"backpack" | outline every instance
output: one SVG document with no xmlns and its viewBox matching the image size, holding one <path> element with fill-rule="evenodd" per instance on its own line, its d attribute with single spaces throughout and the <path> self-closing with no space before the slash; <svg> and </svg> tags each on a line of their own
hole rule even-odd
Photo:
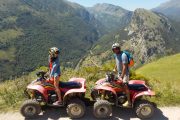
<svg viewBox="0 0 180 120">
<path fill-rule="evenodd" d="M 122 52 L 125 53 L 127 55 L 128 61 L 128 65 L 129 67 L 133 67 L 134 65 L 133 55 L 129 52 L 125 50 Z"/>
</svg>

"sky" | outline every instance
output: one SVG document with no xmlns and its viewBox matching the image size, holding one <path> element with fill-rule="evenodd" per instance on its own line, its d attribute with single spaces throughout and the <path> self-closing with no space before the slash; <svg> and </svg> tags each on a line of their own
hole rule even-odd
<svg viewBox="0 0 180 120">
<path fill-rule="evenodd" d="M 150 9 L 154 8 L 158 6 L 162 3 L 169 1 L 170 0 L 67 0 L 69 1 L 79 3 L 79 4 L 84 6 L 87 7 L 91 7 L 96 4 L 99 3 L 109 3 L 111 4 L 120 6 L 128 10 L 131 10 L 132 11 L 136 9 L 137 8 L 141 8 Z"/>
</svg>

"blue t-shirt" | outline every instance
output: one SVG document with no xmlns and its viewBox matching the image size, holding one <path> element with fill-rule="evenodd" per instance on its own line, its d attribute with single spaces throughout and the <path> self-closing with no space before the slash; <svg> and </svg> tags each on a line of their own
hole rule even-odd
<svg viewBox="0 0 180 120">
<path fill-rule="evenodd" d="M 56 58 L 56 59 L 52 61 L 52 68 L 50 72 L 50 77 L 56 77 L 61 75 L 60 64 L 59 57 Z M 50 60 L 50 56 L 49 59 Z M 50 62 L 51 61 L 49 61 L 49 62 Z"/>
<path fill-rule="evenodd" d="M 119 75 L 123 74 L 122 73 L 122 68 L 123 70 L 122 66 L 123 68 L 122 64 L 128 64 L 128 58 L 126 54 L 125 53 L 121 53 L 119 54 L 114 54 L 115 59 L 116 63 L 117 70 Z M 126 70 L 126 71 L 125 75 L 129 75 L 129 66 Z"/>
</svg>

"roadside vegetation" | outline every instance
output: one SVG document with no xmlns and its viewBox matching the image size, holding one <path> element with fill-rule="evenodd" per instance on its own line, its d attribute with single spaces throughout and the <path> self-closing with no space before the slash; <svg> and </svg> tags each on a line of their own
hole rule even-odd
<svg viewBox="0 0 180 120">
<path fill-rule="evenodd" d="M 158 61 L 150 63 L 135 71 L 131 71 L 131 79 L 138 79 L 145 80 L 148 85 L 156 92 L 156 97 L 149 99 L 154 102 L 159 106 L 166 106 L 179 105 L 180 103 L 180 85 L 179 87 L 180 81 L 180 70 L 179 72 L 180 64 L 180 54 L 179 54 L 172 56 L 163 58 L 158 60 Z M 0 111 L 12 110 L 17 110 L 23 101 L 26 99 L 23 93 L 23 92 L 26 87 L 32 80 L 36 79 L 35 73 L 40 70 L 47 70 L 47 68 L 45 67 L 41 67 L 36 70 L 28 75 L 27 76 L 23 76 L 14 80 L 10 80 L 0 83 Z M 63 81 L 68 81 L 70 78 L 75 77 L 82 77 L 86 79 L 87 92 L 86 97 L 90 97 L 90 90 L 94 85 L 95 82 L 99 79 L 105 77 L 105 73 L 112 70 L 113 68 L 113 61 L 109 61 L 101 66 L 101 68 L 93 66 L 86 67 L 82 67 L 78 70 L 76 70 L 68 68 L 69 69 L 62 68 L 63 73 L 61 79 Z"/>
</svg>

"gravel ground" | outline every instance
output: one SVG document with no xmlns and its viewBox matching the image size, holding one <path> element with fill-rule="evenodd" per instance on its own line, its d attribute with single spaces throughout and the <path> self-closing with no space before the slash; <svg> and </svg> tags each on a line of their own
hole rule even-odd
<svg viewBox="0 0 180 120">
<path fill-rule="evenodd" d="M 149 120 L 180 120 L 180 107 L 163 107 L 161 108 L 157 108 L 155 112 L 155 115 Z M 66 109 L 64 108 L 49 108 L 43 112 L 35 119 L 33 120 L 70 120 L 66 113 Z M 113 114 L 111 118 L 111 120 L 139 120 L 136 116 L 133 110 L 132 109 L 114 108 L 113 109 Z M 27 120 L 29 119 L 25 119 L 19 112 L 9 112 L 7 113 L 0 113 L 0 120 Z M 78 120 L 96 120 L 93 116 L 92 111 L 92 107 L 88 107 L 86 113 L 86 115 L 81 119 Z"/>
</svg>

